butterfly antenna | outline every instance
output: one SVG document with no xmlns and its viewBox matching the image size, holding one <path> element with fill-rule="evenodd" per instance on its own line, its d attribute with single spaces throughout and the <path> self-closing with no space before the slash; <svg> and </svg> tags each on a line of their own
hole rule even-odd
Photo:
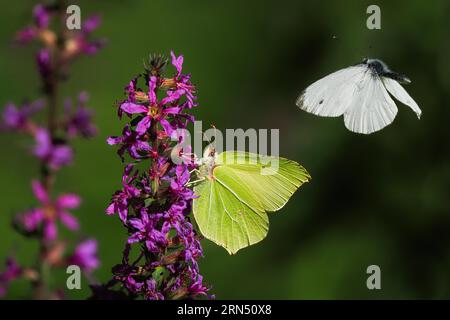
<svg viewBox="0 0 450 320">
<path fill-rule="evenodd" d="M 217 134 L 217 129 L 215 125 L 213 124 L 211 124 L 211 126 L 214 130 L 214 136 L 216 140 Z"/>
<path fill-rule="evenodd" d="M 195 131 L 202 134 L 202 138 L 206 138 L 210 144 L 211 142 L 207 136 L 206 136 L 204 131 L 202 130 L 197 130 L 199 131 Z"/>
<path fill-rule="evenodd" d="M 207 140 L 209 144 L 212 144 L 212 141 L 205 135 L 205 131 L 204 133 L 201 129 L 200 132 L 201 132 L 203 137 L 207 139 L 205 140 Z M 217 135 L 217 130 L 215 125 L 213 124 L 209 125 L 214 129 L 214 137 L 218 136 Z"/>
</svg>

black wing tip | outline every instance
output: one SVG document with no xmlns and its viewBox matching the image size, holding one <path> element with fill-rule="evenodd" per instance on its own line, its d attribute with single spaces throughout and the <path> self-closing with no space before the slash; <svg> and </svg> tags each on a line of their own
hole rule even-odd
<svg viewBox="0 0 450 320">
<path fill-rule="evenodd" d="M 296 105 L 300 108 L 302 108 L 304 105 L 304 101 L 306 90 L 306 89 L 302 91 L 299 95 L 296 100 Z"/>
<path fill-rule="evenodd" d="M 383 72 L 380 75 L 384 77 L 389 78 L 396 81 L 401 84 L 409 84 L 412 82 L 409 77 L 406 76 L 406 75 L 391 71 L 392 70 L 387 70 L 389 71 Z"/>
</svg>

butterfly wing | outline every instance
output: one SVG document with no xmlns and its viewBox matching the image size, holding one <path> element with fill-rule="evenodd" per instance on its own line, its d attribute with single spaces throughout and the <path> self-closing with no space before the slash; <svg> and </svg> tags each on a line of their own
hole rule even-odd
<svg viewBox="0 0 450 320">
<path fill-rule="evenodd" d="M 193 200 L 193 213 L 201 234 L 212 241 L 226 249 L 231 254 L 235 254 L 238 250 L 263 240 L 267 234 L 269 224 L 267 214 L 260 205 L 252 199 L 247 199 L 248 203 L 238 197 L 237 193 L 244 194 L 250 191 L 231 190 L 225 187 L 219 180 L 207 178 L 205 182 L 195 187 L 194 192 L 200 197 Z"/>
<path fill-rule="evenodd" d="M 194 188 L 194 192 L 201 197 L 194 200 L 193 212 L 201 233 L 207 238 L 222 246 L 232 254 L 243 248 L 260 241 L 267 235 L 268 225 L 267 211 L 276 211 L 283 207 L 299 186 L 311 178 L 304 168 L 295 162 L 283 158 L 267 157 L 241 152 L 225 152 L 217 156 L 213 177 L 204 183 Z M 278 161 L 278 166 L 268 165 L 269 161 Z"/>
<path fill-rule="evenodd" d="M 389 92 L 391 94 L 399 101 L 408 106 L 416 113 L 419 120 L 422 112 L 418 105 L 402 86 L 396 81 L 392 79 L 384 77 L 382 80 L 386 88 Z"/>
<path fill-rule="evenodd" d="M 284 206 L 295 191 L 304 183 L 310 180 L 310 176 L 306 169 L 296 162 L 287 159 L 276 157 L 263 156 L 246 152 L 234 151 L 229 151 L 219 154 L 216 161 L 219 166 L 214 171 L 214 176 L 230 189 L 243 191 L 248 190 L 249 192 L 238 194 L 242 199 L 253 198 L 257 200 L 266 211 L 276 211 L 280 209 Z M 245 188 L 239 189 L 240 185 Z"/>
<path fill-rule="evenodd" d="M 368 134 L 378 131 L 392 123 L 397 113 L 397 108 L 395 103 L 389 95 L 380 77 L 370 72 L 367 72 L 360 84 L 357 92 L 351 102 L 351 104 L 348 109 L 344 114 L 344 119 L 345 125 L 349 130 L 357 133 Z"/>
<path fill-rule="evenodd" d="M 358 84 L 364 78 L 364 74 L 368 71 L 368 66 L 361 64 L 343 69 L 337 71 L 313 83 L 303 91 L 297 99 L 296 104 L 300 109 L 319 116 L 332 117 L 337 117 L 342 115 L 349 108 L 354 96 L 358 90 Z"/>
</svg>

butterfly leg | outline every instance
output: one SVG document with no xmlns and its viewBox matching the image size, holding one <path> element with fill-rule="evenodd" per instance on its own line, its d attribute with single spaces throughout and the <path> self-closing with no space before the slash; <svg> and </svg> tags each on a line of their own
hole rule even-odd
<svg viewBox="0 0 450 320">
<path fill-rule="evenodd" d="M 187 182 L 185 185 L 187 187 L 188 187 L 196 183 L 197 183 L 201 182 L 205 180 L 205 177 L 202 177 L 202 178 L 192 181 Z"/>
<path fill-rule="evenodd" d="M 189 172 L 192 176 L 192 173 L 196 172 L 194 173 L 198 174 L 201 172 L 198 170 L 198 169 L 194 169 Z"/>
</svg>

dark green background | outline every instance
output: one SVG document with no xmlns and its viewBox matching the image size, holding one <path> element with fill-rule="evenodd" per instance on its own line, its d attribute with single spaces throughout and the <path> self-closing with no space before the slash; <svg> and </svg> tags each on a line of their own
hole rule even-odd
<svg viewBox="0 0 450 320">
<path fill-rule="evenodd" d="M 124 85 L 141 70 L 141 59 L 154 52 L 169 53 L 170 49 L 185 56 L 185 68 L 197 86 L 200 105 L 193 114 L 207 126 L 213 122 L 217 128 L 280 128 L 280 154 L 303 164 L 313 176 L 312 182 L 304 186 L 280 212 L 270 215 L 270 232 L 265 240 L 232 256 L 206 240 L 202 241 L 206 257 L 201 260 L 201 270 L 218 298 L 285 298 L 289 299 L 322 298 L 450 298 L 450 292 L 450 141 L 449 137 L 450 99 L 450 18 L 450 3 L 446 1 L 206 1 L 80 1 L 83 17 L 95 12 L 103 14 L 103 24 L 97 34 L 109 38 L 109 44 L 98 56 L 77 61 L 64 91 L 72 96 L 81 89 L 89 90 L 100 134 L 93 140 L 76 142 L 76 163 L 60 173 L 58 189 L 80 193 L 84 201 L 77 213 L 81 220 L 83 233 L 99 239 L 102 267 L 94 274 L 104 282 L 110 275 L 110 267 L 119 261 L 126 236 L 119 220 L 103 214 L 111 193 L 120 186 L 122 164 L 112 148 L 105 143 L 106 136 L 120 133 L 122 124 L 116 118 L 115 101 L 121 99 Z M 394 70 L 408 75 L 414 81 L 407 88 L 424 112 L 420 122 L 410 109 L 398 103 L 399 112 L 394 124 L 368 137 L 346 131 L 342 119 L 318 118 L 299 110 L 294 104 L 298 93 L 315 80 L 340 68 L 359 62 L 364 56 L 383 59 Z M 0 258 L 16 250 L 19 262 L 33 262 L 36 245 L 13 232 L 9 224 L 12 214 L 35 203 L 30 190 L 30 179 L 37 177 L 37 165 L 26 153 L 31 140 L 3 134 L 0 141 L 1 163 Z M 38 97 L 40 93 L 31 48 L 12 48 L 8 43 L 19 27 L 29 23 L 32 1 L 16 1 L 1 7 L 0 38 L 0 103 Z M 380 265 L 382 272 L 382 291 L 369 291 L 366 287 L 366 267 L 372 264 Z M 382 29 L 371 31 L 366 28 L 366 7 L 373 2 L 381 6 Z M 12 286 L 10 298 L 19 298 L 25 295 L 26 283 L 18 283 Z M 83 291 L 67 293 L 72 297 L 85 298 L 89 292 L 84 285 Z M 64 274 L 60 273 L 54 283 L 64 287 Z"/>
</svg>

